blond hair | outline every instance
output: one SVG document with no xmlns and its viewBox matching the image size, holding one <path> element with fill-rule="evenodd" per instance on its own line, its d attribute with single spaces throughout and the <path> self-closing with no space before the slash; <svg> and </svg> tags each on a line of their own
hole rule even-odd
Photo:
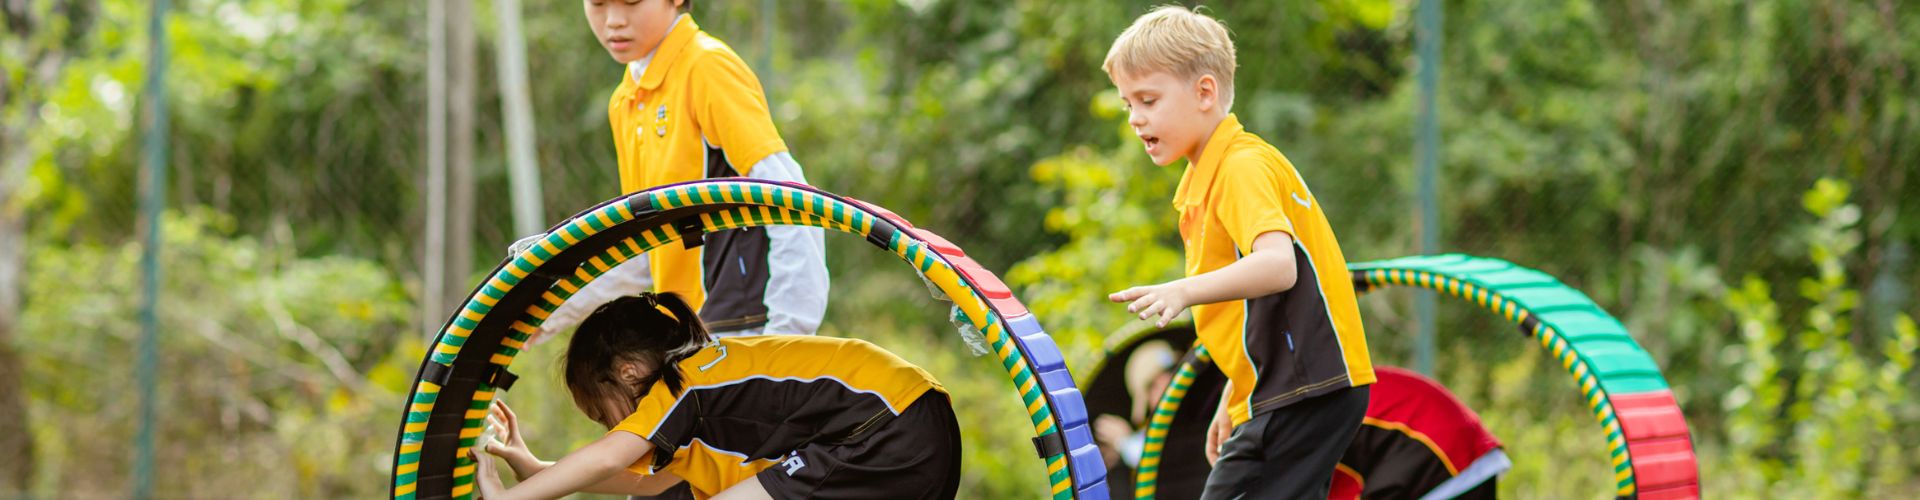
<svg viewBox="0 0 1920 500">
<path fill-rule="evenodd" d="M 1194 79 L 1210 74 L 1216 78 L 1224 109 L 1230 109 L 1233 99 L 1233 85 L 1236 62 L 1236 50 L 1226 27 L 1219 20 L 1178 5 L 1162 5 L 1143 15 L 1118 36 L 1105 58 L 1102 68 L 1111 78 L 1117 72 L 1140 76 L 1156 72 L 1164 72 L 1181 78 Z"/>
</svg>

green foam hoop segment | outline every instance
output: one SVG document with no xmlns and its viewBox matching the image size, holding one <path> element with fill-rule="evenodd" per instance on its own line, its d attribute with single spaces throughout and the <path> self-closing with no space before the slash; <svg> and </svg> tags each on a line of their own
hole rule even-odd
<svg viewBox="0 0 1920 500">
<path fill-rule="evenodd" d="M 1469 301 L 1514 323 L 1565 367 L 1606 436 L 1615 482 L 1614 496 L 1624 498 L 1694 498 L 1699 496 L 1698 470 L 1688 427 L 1668 384 L 1650 355 L 1630 336 L 1623 325 L 1582 293 L 1544 273 L 1497 259 L 1451 254 L 1358 263 L 1350 266 L 1356 291 L 1364 293 L 1388 286 L 1414 286 Z M 1209 354 L 1196 343 L 1194 355 L 1177 371 L 1172 387 L 1155 406 L 1136 480 L 1135 498 L 1153 498 L 1166 435 L 1187 388 L 1199 373 L 1213 368 Z"/>
</svg>

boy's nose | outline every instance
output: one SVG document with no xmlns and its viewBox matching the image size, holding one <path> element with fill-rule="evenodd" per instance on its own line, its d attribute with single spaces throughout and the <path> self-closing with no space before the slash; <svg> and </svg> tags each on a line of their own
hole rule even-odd
<svg viewBox="0 0 1920 500">
<path fill-rule="evenodd" d="M 1145 122 L 1145 118 L 1141 113 L 1136 110 L 1129 110 L 1128 123 L 1133 126 L 1136 127 L 1144 126 Z"/>
<path fill-rule="evenodd" d="M 610 9 L 606 17 L 606 26 L 610 28 L 624 28 L 627 24 L 627 20 L 625 14 L 620 12 L 619 9 Z"/>
</svg>

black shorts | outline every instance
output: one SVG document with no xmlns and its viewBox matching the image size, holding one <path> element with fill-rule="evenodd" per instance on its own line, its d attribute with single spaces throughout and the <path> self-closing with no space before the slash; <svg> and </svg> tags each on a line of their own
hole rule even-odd
<svg viewBox="0 0 1920 500">
<path fill-rule="evenodd" d="M 1337 391 L 1300 401 L 1259 414 L 1234 429 L 1207 479 L 1202 499 L 1327 499 L 1335 468 L 1363 421 L 1369 402 L 1369 389 L 1362 386 Z"/>
<path fill-rule="evenodd" d="M 858 442 L 841 445 L 809 444 L 791 453 L 786 460 L 760 472 L 756 477 L 774 499 L 818 498 L 823 499 L 950 499 L 956 496 L 960 477 L 962 444 L 957 421 L 947 394 L 930 390 L 894 418 Z"/>
</svg>

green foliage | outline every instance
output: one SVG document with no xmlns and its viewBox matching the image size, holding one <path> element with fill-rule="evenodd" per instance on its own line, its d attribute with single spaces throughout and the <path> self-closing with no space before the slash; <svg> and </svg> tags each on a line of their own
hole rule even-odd
<svg viewBox="0 0 1920 500">
<path fill-rule="evenodd" d="M 1067 243 L 1017 264 L 1006 274 L 1009 282 L 1023 286 L 1022 300 L 1041 318 L 1046 318 L 1049 331 L 1066 346 L 1075 347 L 1088 363 L 1074 366 L 1090 366 L 1104 336 L 1129 320 L 1123 309 L 1105 300 L 1107 294 L 1132 286 L 1157 283 L 1178 277 L 1183 266 L 1177 234 L 1168 222 L 1166 202 L 1180 179 L 1178 170 L 1154 166 L 1134 147 L 1119 147 L 1100 154 L 1086 146 L 1037 162 L 1030 171 L 1033 182 L 1056 191 L 1060 201 L 1045 212 L 1044 222 L 1048 231 L 1068 237 Z M 1121 121 L 1119 104 L 1109 94 L 1093 100 L 1094 114 L 1113 121 L 1116 133 L 1129 135 Z"/>
<path fill-rule="evenodd" d="M 162 351 L 158 408 L 157 489 L 187 496 L 226 496 L 241 492 L 267 496 L 364 497 L 383 493 L 381 482 L 365 479 L 383 476 L 391 442 L 388 428 L 424 348 L 405 334 L 411 312 L 400 284 L 376 263 L 338 256 L 301 258 L 248 237 L 234 235 L 231 218 L 203 209 L 167 216 L 159 313 Z M 27 308 L 18 345 L 25 358 L 34 434 L 47 444 L 39 481 L 45 491 L 77 496 L 117 496 L 125 493 L 118 482 L 99 479 L 128 476 L 137 389 L 132 371 L 139 328 L 140 247 L 136 244 L 63 246 L 42 240 L 31 249 Z"/>
<path fill-rule="evenodd" d="M 1848 202 L 1850 188 L 1845 182 L 1822 178 L 1802 199 L 1805 210 L 1818 219 L 1800 232 L 1816 275 L 1798 280 L 1798 298 L 1804 301 L 1803 322 L 1789 343 L 1787 332 L 1796 328 L 1781 320 L 1781 309 L 1767 281 L 1751 276 L 1726 299 L 1743 332 L 1742 344 L 1728 366 L 1740 374 L 1737 388 L 1726 396 L 1729 420 L 1727 436 L 1731 465 L 1712 478 L 1723 485 L 1760 488 L 1796 496 L 1840 497 L 1883 496 L 1909 487 L 1906 478 L 1916 463 L 1901 443 L 1914 432 L 1907 419 L 1898 418 L 1916 411 L 1903 381 L 1912 375 L 1916 340 L 1911 318 L 1901 314 L 1885 336 L 1862 336 L 1852 326 L 1848 314 L 1859 304 L 1858 293 L 1848 285 L 1843 264 L 1858 248 L 1858 207 Z M 1859 352 L 1859 347 L 1880 345 L 1880 356 Z"/>
<path fill-rule="evenodd" d="M 1920 130 L 1920 17 L 1887 1 L 1514 2 L 1448 1 L 1441 68 L 1441 230 L 1445 249 L 1505 258 L 1558 275 L 1621 317 L 1662 366 L 1693 426 L 1709 494 L 1793 496 L 1912 496 L 1918 456 L 1891 444 L 1915 441 L 1913 283 L 1920 283 L 1920 205 L 1913 196 Z M 425 109 L 423 3 L 334 0 L 183 0 L 169 22 L 174 206 L 197 207 L 168 220 L 161 495 L 363 497 L 382 494 L 397 404 L 423 352 L 409 313 L 417 287 Z M 840 2 L 701 2 L 699 22 L 756 65 L 785 138 L 817 186 L 884 205 L 956 242 L 1009 280 L 1062 344 L 1074 369 L 1090 368 L 1105 334 L 1132 323 L 1104 294 L 1181 273 L 1169 201 L 1179 170 L 1148 165 L 1127 133 L 1099 64 L 1116 33 L 1159 0 L 851 0 Z M 0 157 L 28 151 L 24 179 L 0 178 L 6 210 L 26 210 L 30 224 L 27 305 L 17 346 L 27 360 L 33 434 L 44 455 L 36 495 L 120 496 L 131 423 L 135 287 L 134 211 L 148 3 L 103 0 L 10 2 L 47 20 L 0 43 Z M 1234 112 L 1291 158 L 1323 203 L 1350 261 L 1407 255 L 1414 250 L 1412 0 L 1320 0 L 1301 2 L 1213 2 L 1240 47 Z M 857 238 L 830 237 L 835 286 L 826 334 L 873 338 L 935 372 L 955 395 L 966 431 L 968 496 L 1025 497 L 1045 487 L 1016 398 L 992 362 L 968 356 L 917 277 Z M 1507 493 L 1526 497 L 1590 496 L 1610 483 L 1598 433 L 1559 369 L 1497 319 L 1465 307 L 1443 306 L 1438 371 L 1515 452 Z M 546 212 L 554 219 L 618 194 L 604 107 L 621 71 L 590 38 L 574 4 L 523 4 Z M 490 256 L 511 239 L 496 96 L 490 5 L 481 5 L 476 88 L 478 223 L 471 245 Z M 598 434 L 556 389 L 549 346 L 528 351 L 514 396 L 543 456 L 554 457 Z M 1412 345 L 1409 294 L 1379 294 L 1362 304 L 1376 362 L 1405 363 Z"/>
</svg>

